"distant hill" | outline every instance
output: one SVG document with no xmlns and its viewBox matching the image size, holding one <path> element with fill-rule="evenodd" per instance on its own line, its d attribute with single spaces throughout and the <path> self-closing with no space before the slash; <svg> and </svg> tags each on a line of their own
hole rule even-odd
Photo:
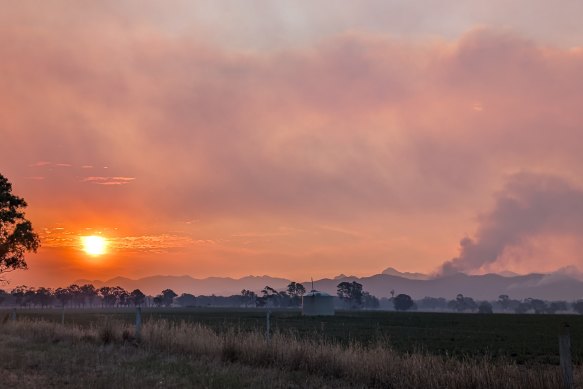
<svg viewBox="0 0 583 389">
<path fill-rule="evenodd" d="M 420 273 L 400 272 L 397 270 L 391 267 L 385 269 L 381 274 L 396 276 L 409 279 L 425 280 L 430 278 L 430 276 L 425 274 Z"/>
<path fill-rule="evenodd" d="M 257 291 L 261 290 L 267 285 L 279 290 L 286 288 L 290 281 L 286 279 L 267 276 L 248 276 L 238 279 L 226 277 L 212 277 L 201 279 L 197 279 L 186 275 L 180 276 L 160 275 L 137 279 L 133 279 L 122 277 L 117 277 L 106 281 L 96 280 L 79 280 L 75 283 L 79 284 L 91 283 L 97 288 L 104 286 L 120 286 L 127 290 L 141 289 L 144 293 L 151 295 L 159 294 L 163 290 L 169 288 L 178 293 L 190 293 L 198 295 L 222 295 L 227 296 L 235 294 L 240 294 L 242 289 L 247 289 Z"/>
<path fill-rule="evenodd" d="M 558 274 L 533 274 L 511 277 L 494 274 L 477 275 L 458 274 L 423 280 L 414 280 L 402 277 L 383 274 L 375 275 L 358 279 L 365 289 L 377 297 L 389 297 L 390 291 L 394 289 L 397 294 L 402 293 L 410 295 L 415 299 L 419 299 L 428 296 L 452 299 L 459 293 L 477 299 L 485 299 L 492 300 L 497 299 L 499 295 L 504 294 L 516 299 L 522 299 L 530 297 L 551 300 L 572 300 L 583 299 L 583 282 L 571 277 Z M 314 282 L 316 288 L 330 293 L 335 293 L 337 284 L 345 280 L 335 280 L 325 279 Z M 349 282 L 353 279 L 344 279 Z"/>
<path fill-rule="evenodd" d="M 496 300 L 502 293 L 516 299 L 522 299 L 530 297 L 551 300 L 572 300 L 583 299 L 583 282 L 560 272 L 549 274 L 507 275 L 492 274 L 478 275 L 467 275 L 462 273 L 434 278 L 419 279 L 409 278 L 423 276 L 418 273 L 401 273 L 391 268 L 391 270 L 402 275 L 379 274 L 366 277 L 344 276 L 314 280 L 314 288 L 335 295 L 338 283 L 345 281 L 350 282 L 355 281 L 362 284 L 365 290 L 378 297 L 390 297 L 390 291 L 394 290 L 397 294 L 404 293 L 418 299 L 428 296 L 452 299 L 459 293 L 477 299 Z M 127 290 L 140 289 L 146 294 L 153 295 L 160 293 L 163 289 L 170 288 L 179 293 L 191 293 L 195 295 L 227 295 L 239 294 L 243 288 L 258 292 L 267 285 L 279 290 L 284 290 L 291 280 L 265 276 L 249 276 L 237 279 L 225 277 L 213 277 L 198 279 L 187 276 L 154 276 L 137 279 L 118 277 L 106 281 L 92 280 L 77 280 L 77 284 L 92 283 L 95 287 L 108 286 L 121 286 Z M 306 289 L 311 289 L 310 281 L 302 282 Z"/>
</svg>

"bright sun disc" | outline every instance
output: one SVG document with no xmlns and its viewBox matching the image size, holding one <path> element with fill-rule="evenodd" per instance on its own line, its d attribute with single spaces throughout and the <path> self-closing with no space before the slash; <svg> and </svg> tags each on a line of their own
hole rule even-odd
<svg viewBox="0 0 583 389">
<path fill-rule="evenodd" d="M 84 236 L 80 238 L 83 245 L 83 250 L 88 254 L 94 256 L 102 255 L 106 252 L 107 242 L 105 238 L 97 236 Z"/>
</svg>

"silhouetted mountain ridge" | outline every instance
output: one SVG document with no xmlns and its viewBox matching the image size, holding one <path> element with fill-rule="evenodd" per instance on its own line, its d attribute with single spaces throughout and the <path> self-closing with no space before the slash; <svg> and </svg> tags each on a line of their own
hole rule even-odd
<svg viewBox="0 0 583 389">
<path fill-rule="evenodd" d="M 391 267 L 389 267 L 384 270 L 381 274 L 397 276 L 410 279 L 427 279 L 431 278 L 429 275 L 425 274 L 419 273 L 401 272 Z"/>
<path fill-rule="evenodd" d="M 344 276 L 314 280 L 314 287 L 319 290 L 335 294 L 338 283 L 345 281 L 349 282 L 356 281 L 362 284 L 365 290 L 378 297 L 389 297 L 392 289 L 398 294 L 403 293 L 418 299 L 428 296 L 451 299 L 460 294 L 478 299 L 494 300 L 503 293 L 513 298 L 522 299 L 530 297 L 551 300 L 574 300 L 583 298 L 583 282 L 561 271 L 549 274 L 505 275 L 496 274 L 470 275 L 462 273 L 423 279 L 412 279 L 405 275 L 421 273 L 400 273 L 404 275 L 378 274 L 366 277 Z M 199 279 L 190 276 L 156 275 L 137 279 L 122 277 L 116 277 L 106 281 L 94 280 L 77 280 L 77 284 L 91 283 L 98 288 L 104 286 L 120 286 L 128 290 L 140 289 L 147 294 L 154 295 L 167 288 L 173 289 L 177 293 L 190 293 L 196 295 L 228 295 L 239 294 L 243 288 L 258 292 L 267 285 L 279 290 L 284 290 L 292 280 L 268 276 L 248 276 L 237 279 L 229 277 L 211 277 Z M 307 289 L 311 289 L 311 281 L 301 282 Z"/>
</svg>

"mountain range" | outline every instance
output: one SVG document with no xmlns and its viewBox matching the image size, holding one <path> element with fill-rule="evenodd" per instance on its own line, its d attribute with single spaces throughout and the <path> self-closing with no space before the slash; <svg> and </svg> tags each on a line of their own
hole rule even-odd
<svg viewBox="0 0 583 389">
<path fill-rule="evenodd" d="M 481 300 L 494 300 L 504 293 L 514 299 L 537 298 L 548 300 L 577 300 L 583 298 L 583 282 L 563 271 L 547 274 L 534 273 L 525 275 L 517 275 L 513 273 L 471 275 L 460 273 L 444 276 L 431 276 L 418 273 L 402 273 L 392 268 L 388 268 L 380 274 L 365 277 L 347 276 L 342 274 L 336 277 L 320 279 L 313 282 L 315 289 L 335 295 L 338 283 L 355 281 L 362 284 L 364 290 L 378 297 L 390 297 L 392 290 L 396 294 L 405 293 L 416 299 L 428 296 L 452 299 L 459 294 Z M 179 294 L 186 293 L 197 295 L 229 295 L 240 294 L 242 288 L 258 292 L 266 286 L 283 291 L 292 280 L 267 276 L 248 276 L 236 279 L 227 277 L 212 277 L 199 279 L 188 276 L 157 275 L 136 279 L 117 277 L 106 281 L 94 280 L 76 280 L 77 284 L 91 283 L 98 288 L 104 286 L 120 286 L 127 290 L 139 289 L 150 295 L 155 295 L 168 288 Z M 311 281 L 302 282 L 308 291 L 312 288 Z"/>
</svg>

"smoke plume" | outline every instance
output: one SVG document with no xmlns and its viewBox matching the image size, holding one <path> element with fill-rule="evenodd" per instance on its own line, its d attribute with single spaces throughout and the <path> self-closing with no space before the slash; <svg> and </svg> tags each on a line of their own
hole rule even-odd
<svg viewBox="0 0 583 389">
<path fill-rule="evenodd" d="M 480 222 L 474 238 L 465 237 L 460 242 L 460 255 L 443 264 L 441 270 L 443 274 L 476 270 L 495 262 L 500 258 L 506 249 L 519 246 L 530 238 L 547 235 L 560 236 L 579 236 L 583 234 L 583 189 L 579 188 L 559 176 L 522 172 L 509 177 L 503 190 L 496 194 L 495 206 L 490 212 L 480 216 Z"/>
</svg>

